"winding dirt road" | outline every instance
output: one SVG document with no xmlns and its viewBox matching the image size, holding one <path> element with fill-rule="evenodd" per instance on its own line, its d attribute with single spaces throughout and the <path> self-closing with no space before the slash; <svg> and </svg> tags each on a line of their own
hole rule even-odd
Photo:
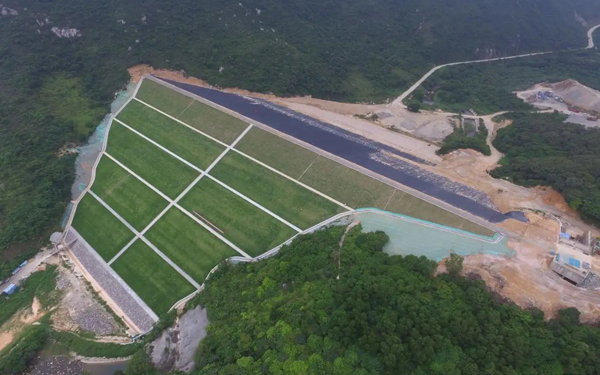
<svg viewBox="0 0 600 375">
<path fill-rule="evenodd" d="M 594 43 L 593 34 L 596 29 L 600 28 L 600 24 L 595 26 L 594 26 L 588 30 L 587 36 L 588 38 L 588 46 L 585 48 L 588 49 L 594 48 L 595 44 Z"/>
<path fill-rule="evenodd" d="M 437 66 L 433 68 L 407 90 L 389 104 L 392 107 L 400 106 L 404 107 L 403 100 L 405 99 L 415 90 L 429 77 L 436 71 L 445 67 L 465 64 L 486 62 L 519 58 L 554 53 L 560 51 L 549 51 L 545 52 L 540 52 L 524 54 L 519 55 L 495 58 L 450 63 Z M 594 48 L 595 44 L 594 45 L 593 33 L 596 29 L 600 28 L 600 24 L 598 24 L 589 29 L 587 33 L 588 43 L 587 47 L 581 49 L 589 49 Z"/>
</svg>

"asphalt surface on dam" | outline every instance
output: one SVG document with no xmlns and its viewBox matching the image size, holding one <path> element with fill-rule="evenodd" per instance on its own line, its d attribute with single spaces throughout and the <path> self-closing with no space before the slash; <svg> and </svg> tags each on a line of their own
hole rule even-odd
<svg viewBox="0 0 600 375">
<path fill-rule="evenodd" d="M 363 167 L 397 182 L 424 193 L 491 222 L 501 222 L 509 218 L 526 221 L 524 214 L 520 212 L 501 213 L 485 193 L 420 168 L 413 164 L 389 155 L 391 153 L 420 164 L 432 164 L 422 159 L 380 143 L 368 139 L 334 126 L 264 100 L 239 95 L 160 78 L 164 81 L 184 90 L 197 95 L 270 127 Z"/>
</svg>

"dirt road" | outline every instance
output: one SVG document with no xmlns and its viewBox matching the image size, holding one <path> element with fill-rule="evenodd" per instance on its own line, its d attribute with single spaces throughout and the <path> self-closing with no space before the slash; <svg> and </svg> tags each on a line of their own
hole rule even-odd
<svg viewBox="0 0 600 375">
<path fill-rule="evenodd" d="M 589 49 L 594 48 L 595 44 L 594 43 L 593 34 L 596 29 L 600 28 L 600 24 L 595 26 L 594 26 L 588 30 L 587 36 L 588 38 L 588 44 L 587 49 Z"/>
<path fill-rule="evenodd" d="M 458 62 L 450 63 L 437 66 L 433 68 L 429 71 L 420 79 L 391 103 L 390 106 L 404 106 L 402 102 L 430 76 L 436 71 L 444 67 L 458 65 L 504 60 L 547 54 L 554 53 L 560 51 L 548 51 L 544 52 L 540 52 L 511 56 L 487 59 Z M 593 32 L 600 27 L 600 24 L 589 29 L 587 34 L 588 44 L 584 49 L 590 49 L 594 47 Z"/>
<path fill-rule="evenodd" d="M 35 255 L 35 257 L 29 260 L 27 264 L 16 274 L 10 277 L 7 281 L 3 286 L 4 288 L 10 284 L 16 284 L 22 280 L 25 279 L 31 275 L 31 273 L 35 272 L 39 265 L 45 261 L 57 252 L 57 250 L 53 248 L 47 249 L 42 249 L 42 251 Z"/>
</svg>

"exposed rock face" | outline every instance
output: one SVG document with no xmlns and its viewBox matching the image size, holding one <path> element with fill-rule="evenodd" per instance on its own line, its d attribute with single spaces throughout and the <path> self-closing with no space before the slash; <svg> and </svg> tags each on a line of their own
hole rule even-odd
<svg viewBox="0 0 600 375">
<path fill-rule="evenodd" d="M 176 366 L 178 370 L 189 372 L 194 368 L 194 355 L 200 342 L 206 335 L 206 328 L 209 324 L 207 314 L 207 310 L 198 306 L 193 310 L 191 310 L 182 316 L 179 323 L 180 329 L 179 356 Z"/>
<path fill-rule="evenodd" d="M 0 4 L 0 15 L 5 17 L 12 16 L 17 16 L 18 14 L 19 13 L 15 10 L 7 7 L 5 7 Z"/>
<path fill-rule="evenodd" d="M 196 308 L 187 312 L 178 320 L 174 326 L 164 331 L 160 337 L 151 344 L 151 357 L 152 361 L 159 370 L 166 372 L 177 370 L 188 372 L 194 369 L 194 355 L 200 342 L 206 335 L 206 328 L 209 324 L 206 310 L 198 306 Z"/>
<path fill-rule="evenodd" d="M 78 30 L 74 28 L 64 28 L 52 27 L 51 30 L 54 34 L 60 38 L 65 38 L 69 39 L 81 36 L 81 32 Z"/>
</svg>

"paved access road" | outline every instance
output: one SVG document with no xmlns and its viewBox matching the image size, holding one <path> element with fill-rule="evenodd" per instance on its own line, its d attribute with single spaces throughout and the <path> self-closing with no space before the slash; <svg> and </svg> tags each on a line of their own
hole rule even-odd
<svg viewBox="0 0 600 375">
<path fill-rule="evenodd" d="M 199 96 L 272 128 L 365 168 L 371 171 L 426 194 L 491 222 L 501 222 L 509 218 L 525 220 L 523 213 L 514 213 L 503 214 L 487 203 L 485 198 L 491 202 L 484 193 L 419 168 L 415 165 L 392 157 L 385 158 L 381 151 L 394 150 L 397 155 L 397 150 L 343 130 L 331 125 L 268 102 L 211 89 L 164 79 L 165 81 L 179 88 Z"/>
</svg>

